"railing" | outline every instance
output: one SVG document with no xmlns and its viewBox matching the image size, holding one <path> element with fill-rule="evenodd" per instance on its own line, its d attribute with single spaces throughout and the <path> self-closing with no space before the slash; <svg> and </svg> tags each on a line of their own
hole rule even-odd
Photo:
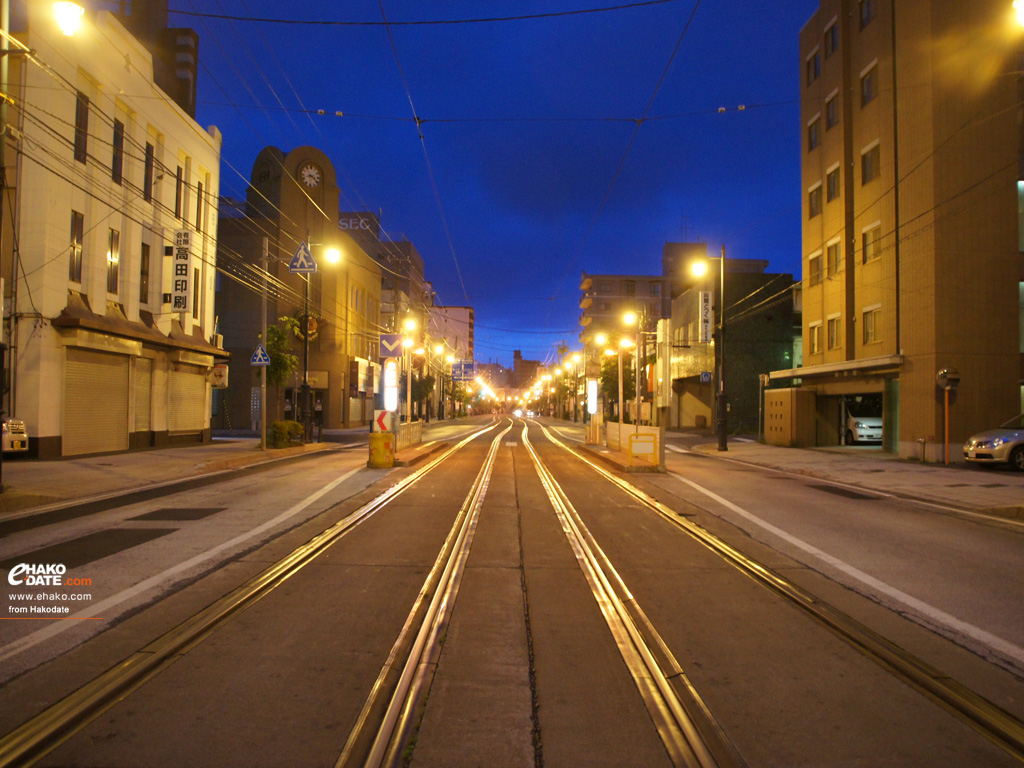
<svg viewBox="0 0 1024 768">
<path fill-rule="evenodd" d="M 396 444 L 396 450 L 411 446 L 422 441 L 423 421 L 416 421 L 411 423 L 401 423 L 397 431 Z"/>
</svg>

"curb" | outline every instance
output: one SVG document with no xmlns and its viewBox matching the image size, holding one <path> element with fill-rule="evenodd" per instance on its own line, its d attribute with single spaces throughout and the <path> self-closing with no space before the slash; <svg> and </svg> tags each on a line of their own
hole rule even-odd
<svg viewBox="0 0 1024 768">
<path fill-rule="evenodd" d="M 196 466 L 204 472 L 214 472 L 253 466 L 293 456 L 324 451 L 333 451 L 340 450 L 340 444 L 326 443 L 308 443 L 286 448 L 262 450 L 257 447 L 253 452 L 222 459 L 217 459 L 207 462 L 200 462 Z"/>
<path fill-rule="evenodd" d="M 657 465 L 650 465 L 630 466 L 619 460 L 618 456 L 624 455 L 619 452 L 612 454 L 595 450 L 586 445 L 580 445 L 573 447 L 576 451 L 591 457 L 605 464 L 615 470 L 630 473 L 663 473 L 667 470 Z"/>
</svg>

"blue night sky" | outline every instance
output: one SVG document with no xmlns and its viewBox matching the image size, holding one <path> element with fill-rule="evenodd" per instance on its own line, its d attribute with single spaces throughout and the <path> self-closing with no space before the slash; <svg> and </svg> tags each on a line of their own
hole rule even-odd
<svg viewBox="0 0 1024 768">
<path fill-rule="evenodd" d="M 816 0 L 704 2 L 669 0 L 588 13 L 570 13 L 613 6 L 600 0 L 449 0 L 436 4 L 406 0 L 282 3 L 277 0 L 174 1 L 171 24 L 192 27 L 200 35 L 199 123 L 218 126 L 224 135 L 221 194 L 242 199 L 256 153 L 269 144 L 287 151 L 306 144 L 322 148 L 337 168 L 344 207 L 382 211 L 383 237 L 411 239 L 425 259 L 427 275 L 443 304 L 473 306 L 476 311 L 476 358 L 510 365 L 516 348 L 528 359 L 552 360 L 561 339 L 578 349 L 579 272 L 660 274 L 664 241 L 704 240 L 715 254 L 724 243 L 730 257 L 769 259 L 771 271 L 800 273 L 799 104 L 798 32 L 818 6 Z M 422 142 L 412 110 L 421 118 Z M 382 26 L 382 6 L 391 27 Z"/>
</svg>

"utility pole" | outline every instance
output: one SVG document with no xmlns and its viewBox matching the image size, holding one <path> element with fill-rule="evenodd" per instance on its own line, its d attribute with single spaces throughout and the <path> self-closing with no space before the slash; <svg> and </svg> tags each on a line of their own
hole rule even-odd
<svg viewBox="0 0 1024 768">
<path fill-rule="evenodd" d="M 261 260 L 262 276 L 261 339 L 266 348 L 267 342 L 267 324 L 268 274 L 269 250 L 268 237 L 262 237 L 262 244 Z M 267 411 L 267 379 L 268 367 L 264 366 L 261 371 L 260 399 L 261 450 L 267 450 L 267 431 L 266 427 Z"/>
</svg>

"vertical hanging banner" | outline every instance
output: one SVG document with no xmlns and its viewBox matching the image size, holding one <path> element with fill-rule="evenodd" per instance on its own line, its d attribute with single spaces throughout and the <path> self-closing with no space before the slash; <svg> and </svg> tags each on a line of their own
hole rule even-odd
<svg viewBox="0 0 1024 768">
<path fill-rule="evenodd" d="M 175 230 L 172 263 L 172 311 L 179 312 L 192 312 L 192 231 L 187 230 Z"/>
<path fill-rule="evenodd" d="M 699 339 L 701 343 L 710 343 L 712 339 L 713 317 L 712 295 L 710 291 L 699 291 Z"/>
</svg>

